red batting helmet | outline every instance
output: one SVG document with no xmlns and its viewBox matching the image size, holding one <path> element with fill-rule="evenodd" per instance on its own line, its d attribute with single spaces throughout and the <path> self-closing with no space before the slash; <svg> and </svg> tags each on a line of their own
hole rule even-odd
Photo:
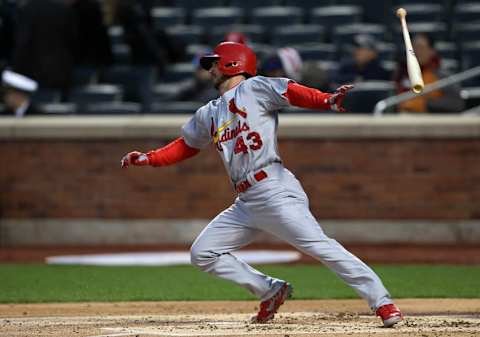
<svg viewBox="0 0 480 337">
<path fill-rule="evenodd" d="M 211 68 L 213 62 L 218 60 L 218 67 L 222 74 L 229 76 L 239 75 L 245 73 L 251 76 L 256 76 L 256 55 L 248 46 L 235 42 L 222 42 L 214 49 L 213 54 L 205 55 L 200 59 L 200 63 L 203 68 L 207 70 Z"/>
</svg>

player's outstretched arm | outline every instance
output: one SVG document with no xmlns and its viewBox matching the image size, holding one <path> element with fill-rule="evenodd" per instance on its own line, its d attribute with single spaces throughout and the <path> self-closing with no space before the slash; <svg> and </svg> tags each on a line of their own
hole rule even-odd
<svg viewBox="0 0 480 337">
<path fill-rule="evenodd" d="M 200 152 L 200 150 L 189 146 L 185 143 L 184 137 L 180 137 L 162 148 L 144 153 L 137 151 L 130 152 L 123 157 L 121 161 L 121 167 L 125 168 L 130 165 L 141 166 L 151 165 L 149 166 L 166 166 L 171 165 L 189 158 Z"/>
<path fill-rule="evenodd" d="M 332 110 L 344 112 L 345 110 L 342 105 L 347 92 L 353 88 L 353 85 L 343 85 L 338 88 L 332 93 L 325 93 L 317 89 L 304 86 L 294 82 L 288 84 L 287 92 L 283 95 L 289 100 L 290 104 L 299 107 L 313 109 L 319 109 Z"/>
</svg>

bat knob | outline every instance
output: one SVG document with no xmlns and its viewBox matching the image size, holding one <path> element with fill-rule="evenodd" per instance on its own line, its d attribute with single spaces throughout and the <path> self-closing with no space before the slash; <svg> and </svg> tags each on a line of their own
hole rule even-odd
<svg viewBox="0 0 480 337">
<path fill-rule="evenodd" d="M 407 11 L 403 8 L 398 8 L 396 12 L 396 14 L 399 18 L 403 18 L 407 15 Z"/>
</svg>

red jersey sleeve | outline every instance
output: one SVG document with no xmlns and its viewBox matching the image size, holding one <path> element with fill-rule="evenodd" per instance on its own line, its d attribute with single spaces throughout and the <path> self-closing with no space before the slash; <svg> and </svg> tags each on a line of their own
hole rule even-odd
<svg viewBox="0 0 480 337">
<path fill-rule="evenodd" d="M 149 164 L 152 166 L 166 166 L 171 165 L 189 158 L 199 153 L 200 151 L 199 149 L 193 148 L 186 144 L 184 139 L 185 138 L 181 137 L 161 148 L 153 151 L 150 151 L 146 154 L 149 160 Z"/>
<path fill-rule="evenodd" d="M 325 93 L 317 89 L 312 88 L 304 86 L 294 82 L 289 82 L 286 93 L 283 94 L 288 100 L 290 104 L 299 107 L 313 109 L 329 109 L 332 107 L 328 101 L 331 95 L 330 93 Z"/>
</svg>

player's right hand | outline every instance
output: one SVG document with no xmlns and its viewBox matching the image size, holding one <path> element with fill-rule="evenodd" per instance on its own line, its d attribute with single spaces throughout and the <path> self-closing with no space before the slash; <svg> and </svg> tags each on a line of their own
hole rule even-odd
<svg viewBox="0 0 480 337">
<path fill-rule="evenodd" d="M 130 165 L 141 166 L 149 165 L 150 164 L 148 156 L 144 153 L 138 151 L 134 151 L 127 154 L 122 158 L 121 162 L 121 166 L 122 168 L 126 168 Z"/>
<path fill-rule="evenodd" d="M 354 88 L 354 85 L 349 84 L 351 85 L 343 85 L 336 89 L 334 93 L 330 96 L 329 101 L 332 110 L 341 112 L 345 112 L 346 110 L 343 106 L 343 101 L 348 91 Z"/>
</svg>

